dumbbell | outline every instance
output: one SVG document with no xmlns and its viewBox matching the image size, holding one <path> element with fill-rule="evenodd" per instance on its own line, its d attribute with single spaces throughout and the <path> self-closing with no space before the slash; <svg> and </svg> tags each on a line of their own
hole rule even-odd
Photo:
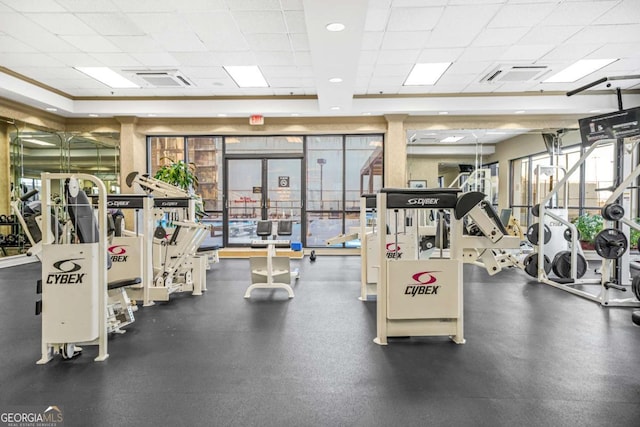
<svg viewBox="0 0 640 427">
<path fill-rule="evenodd" d="M 0 234 L 0 246 L 3 246 L 5 242 L 5 236 L 2 234 Z"/>
<path fill-rule="evenodd" d="M 0 223 L 5 223 L 9 222 L 7 220 L 7 216 L 3 214 L 0 214 Z"/>
<path fill-rule="evenodd" d="M 10 235 L 5 236 L 5 245 L 8 246 L 14 246 L 17 244 L 18 238 L 17 240 L 17 235 L 13 234 L 8 234 Z"/>
<path fill-rule="evenodd" d="M 17 216 L 13 214 L 7 216 L 7 222 L 12 223 L 18 222 L 17 221 Z"/>
</svg>

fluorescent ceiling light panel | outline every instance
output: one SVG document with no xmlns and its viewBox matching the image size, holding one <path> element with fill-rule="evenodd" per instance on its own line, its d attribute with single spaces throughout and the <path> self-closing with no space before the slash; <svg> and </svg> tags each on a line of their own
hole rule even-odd
<svg viewBox="0 0 640 427">
<path fill-rule="evenodd" d="M 335 22 L 336 23 L 331 23 L 327 24 L 325 28 L 329 31 L 332 32 L 339 32 L 344 30 L 345 29 L 345 25 L 341 23 Z"/>
<path fill-rule="evenodd" d="M 431 85 L 435 84 L 448 68 L 451 64 L 451 62 L 447 62 L 443 63 L 421 63 L 415 64 L 409 75 L 403 84 L 404 86 L 423 85 Z"/>
<path fill-rule="evenodd" d="M 260 70 L 257 66 L 223 66 L 224 69 L 239 87 L 244 88 L 269 87 L 269 86 Z"/>
<path fill-rule="evenodd" d="M 73 67 L 77 70 L 112 88 L 139 88 L 140 86 L 123 77 L 117 73 L 106 67 Z"/>
<path fill-rule="evenodd" d="M 448 143 L 454 143 L 464 139 L 464 136 L 450 136 L 441 140 L 441 142 Z"/>
<path fill-rule="evenodd" d="M 618 60 L 619 59 L 588 59 L 584 60 L 580 60 L 563 70 L 543 81 L 546 83 L 567 83 L 574 82 L 608 65 Z"/>
<path fill-rule="evenodd" d="M 24 142 L 28 142 L 34 144 L 42 146 L 55 146 L 55 144 L 48 142 L 40 140 L 34 139 L 23 139 Z"/>
</svg>

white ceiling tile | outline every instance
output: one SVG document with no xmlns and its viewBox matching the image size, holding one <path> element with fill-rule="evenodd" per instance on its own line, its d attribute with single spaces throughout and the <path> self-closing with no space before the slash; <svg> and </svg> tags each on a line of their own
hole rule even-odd
<svg viewBox="0 0 640 427">
<path fill-rule="evenodd" d="M 36 49 L 8 35 L 0 35 L 0 52 L 32 52 L 36 51 Z M 2 61 L 0 57 L 0 66 Z"/>
<path fill-rule="evenodd" d="M 529 27 L 514 27 L 510 28 L 492 28 L 486 29 L 478 35 L 471 45 L 473 46 L 508 46 L 512 45 L 520 40 L 522 36 L 528 32 Z"/>
<path fill-rule="evenodd" d="M 196 34 L 184 28 L 184 31 L 180 31 L 164 32 L 151 35 L 155 39 L 169 52 L 202 52 L 207 50 L 207 48 Z"/>
<path fill-rule="evenodd" d="M 448 0 L 393 0 L 393 7 L 423 7 L 428 6 L 432 7 L 439 6 L 445 6 L 448 4 Z"/>
<path fill-rule="evenodd" d="M 289 33 L 307 33 L 305 18 L 303 11 L 285 11 L 284 14 L 287 29 Z"/>
<path fill-rule="evenodd" d="M 216 54 L 220 60 L 221 64 L 226 65 L 257 65 L 257 61 L 253 52 L 248 51 L 246 52 L 216 52 Z"/>
<path fill-rule="evenodd" d="M 8 12 L 12 12 L 13 10 L 7 6 L 1 3 L 0 4 L 0 13 Z"/>
<path fill-rule="evenodd" d="M 384 50 L 407 49 L 421 49 L 426 45 L 431 32 L 425 31 L 423 32 L 386 32 L 382 44 L 381 49 Z"/>
<path fill-rule="evenodd" d="M 227 74 L 221 66 L 201 67 L 185 67 L 181 66 L 180 70 L 191 79 L 222 79 L 229 78 Z"/>
<path fill-rule="evenodd" d="M 178 61 L 174 57 L 168 53 L 160 52 L 156 53 L 132 53 L 132 56 L 144 66 L 151 67 L 162 67 L 169 66 L 174 67 L 180 65 Z"/>
<path fill-rule="evenodd" d="M 452 62 L 456 61 L 463 53 L 465 49 L 459 48 L 452 48 L 448 49 L 423 49 L 417 58 L 416 62 L 421 63 Z"/>
<path fill-rule="evenodd" d="M 183 14 L 184 19 L 190 29 L 194 31 L 202 37 L 210 35 L 214 35 L 227 33 L 231 33 L 235 34 L 239 32 L 239 28 L 230 12 L 228 11 L 217 11 L 215 12 L 209 12 L 187 13 Z"/>
<path fill-rule="evenodd" d="M 387 31 L 425 31 L 433 29 L 444 11 L 444 7 L 421 7 L 399 8 L 392 8 L 387 27 Z"/>
<path fill-rule="evenodd" d="M 280 2 L 282 6 L 282 10 L 288 11 L 291 10 L 298 10 L 302 11 L 304 9 L 303 2 L 302 0 L 280 0 Z"/>
<path fill-rule="evenodd" d="M 86 35 L 82 36 L 78 35 L 68 35 L 66 36 L 61 36 L 62 39 L 84 52 L 120 52 L 121 50 L 104 37 L 97 35 Z"/>
<path fill-rule="evenodd" d="M 63 12 L 65 11 L 56 1 L 52 0 L 3 0 L 4 4 L 17 11 L 26 13 L 29 12 Z"/>
<path fill-rule="evenodd" d="M 220 66 L 221 63 L 217 55 L 211 52 L 172 52 L 172 56 L 181 64 L 185 66 L 192 67 L 213 67 Z"/>
<path fill-rule="evenodd" d="M 453 74 L 445 73 L 438 81 L 436 85 L 450 86 L 459 85 L 461 91 L 466 85 L 467 85 L 476 81 L 478 77 L 474 74 Z"/>
<path fill-rule="evenodd" d="M 298 87 L 303 86 L 303 79 L 297 78 L 293 78 L 289 77 L 285 78 L 270 77 L 268 78 L 269 86 L 273 88 L 294 88 Z"/>
<path fill-rule="evenodd" d="M 219 9 L 226 9 L 227 6 L 223 0 L 192 0 L 179 2 L 174 0 L 111 0 L 118 6 L 120 10 L 127 12 L 145 12 L 149 11 L 164 12 L 173 12 L 171 13 L 186 11 L 208 10 Z"/>
<path fill-rule="evenodd" d="M 131 20 L 125 15 L 121 13 L 82 13 L 75 15 L 89 26 L 93 28 L 97 32 L 102 35 L 121 35 L 125 36 L 130 35 L 144 35 L 144 32 Z"/>
<path fill-rule="evenodd" d="M 37 80 L 45 77 L 49 77 L 53 79 L 72 79 L 77 78 L 77 71 L 71 68 L 67 67 L 50 67 L 44 68 L 37 66 L 32 67 L 14 67 L 13 70 L 20 74 L 33 78 Z"/>
<path fill-rule="evenodd" d="M 103 64 L 108 67 L 136 67 L 141 65 L 139 61 L 136 60 L 128 54 L 122 53 L 98 53 L 90 55 L 99 61 Z"/>
<path fill-rule="evenodd" d="M 189 27 L 184 14 L 172 13 L 162 12 L 164 13 L 134 13 L 128 14 L 129 19 L 139 28 L 144 32 L 149 34 L 156 33 L 160 33 L 166 31 L 175 31 Z"/>
<path fill-rule="evenodd" d="M 536 82 L 505 82 L 493 92 L 499 93 L 506 92 L 523 92 L 530 91 L 532 88 L 537 87 L 538 83 Z"/>
<path fill-rule="evenodd" d="M 279 0 L 227 0 L 227 6 L 232 10 L 247 10 L 251 11 L 274 10 L 280 10 L 280 4 Z"/>
<path fill-rule="evenodd" d="M 380 50 L 377 60 L 377 64 L 415 64 L 418 56 L 421 50 L 412 49 L 414 50 Z"/>
<path fill-rule="evenodd" d="M 89 67 L 96 67 L 105 65 L 98 59 L 86 53 L 52 53 L 49 55 L 64 64 L 70 67 L 82 66 Z"/>
<path fill-rule="evenodd" d="M 106 36 L 105 38 L 114 45 L 118 47 L 121 51 L 128 52 L 150 53 L 162 51 L 162 48 L 158 42 L 149 36 L 145 35 L 146 36 Z"/>
<path fill-rule="evenodd" d="M 576 60 L 582 59 L 582 58 L 600 47 L 600 44 L 572 44 L 567 43 L 559 46 L 554 49 L 541 58 L 541 62 L 550 61 L 562 61 L 567 62 L 568 65 Z"/>
<path fill-rule="evenodd" d="M 376 63 L 378 56 L 378 51 L 371 50 L 368 50 L 360 52 L 359 65 L 372 65 Z"/>
<path fill-rule="evenodd" d="M 199 34 L 199 37 L 210 51 L 237 52 L 249 50 L 249 46 L 244 37 L 239 31 L 212 35 L 205 35 Z"/>
<path fill-rule="evenodd" d="M 613 43 L 622 41 L 627 42 L 640 41 L 640 24 L 623 24 L 621 25 L 603 25 L 586 27 L 578 32 L 567 40 L 570 43 Z"/>
<path fill-rule="evenodd" d="M 256 51 L 283 51 L 291 49 L 291 44 L 287 34 L 247 34 L 245 37 L 250 49 Z"/>
<path fill-rule="evenodd" d="M 526 44 L 549 44 L 553 43 L 555 44 L 562 43 L 583 28 L 582 26 L 539 26 L 531 29 L 520 39 L 519 43 Z"/>
<path fill-rule="evenodd" d="M 486 60 L 484 61 L 457 61 L 452 64 L 447 70 L 445 74 L 448 75 L 457 75 L 461 74 L 464 75 L 471 74 L 475 73 L 479 80 L 483 77 L 485 73 L 495 65 L 495 61 Z"/>
<path fill-rule="evenodd" d="M 375 66 L 372 75 L 374 77 L 399 77 L 397 76 L 405 77 L 409 74 L 414 64 L 379 64 Z"/>
<path fill-rule="evenodd" d="M 362 50 L 377 50 L 381 48 L 382 42 L 384 36 L 384 32 L 380 31 L 378 32 L 364 32 L 363 35 Z"/>
<path fill-rule="evenodd" d="M 467 47 L 481 30 L 486 26 L 490 19 L 494 16 L 500 5 L 491 4 L 491 5 L 452 6 L 446 8 L 441 19 L 433 31 L 428 41 L 430 47 Z"/>
<path fill-rule="evenodd" d="M 294 51 L 309 51 L 309 43 L 308 39 L 307 34 L 297 33 L 295 34 L 289 34 L 289 39 L 290 37 L 292 47 Z"/>
<path fill-rule="evenodd" d="M 385 31 L 389 14 L 390 13 L 388 9 L 374 8 L 369 8 L 366 15 L 364 31 Z"/>
<path fill-rule="evenodd" d="M 357 75 L 360 77 L 371 77 L 373 74 L 375 67 L 374 65 L 359 65 L 357 71 Z"/>
<path fill-rule="evenodd" d="M 505 50 L 501 47 L 469 47 L 459 56 L 458 61 L 469 62 L 486 60 L 490 58 L 498 58 Z"/>
<path fill-rule="evenodd" d="M 309 51 L 296 51 L 298 52 L 294 52 L 295 64 L 299 67 L 311 67 L 312 65 L 312 61 L 311 56 Z"/>
<path fill-rule="evenodd" d="M 313 78 L 313 71 L 311 67 L 283 66 L 265 66 L 260 68 L 264 75 L 270 78 L 273 77 L 284 78 L 288 77 L 295 78 Z"/>
<path fill-rule="evenodd" d="M 286 27 L 282 11 L 236 11 L 232 13 L 241 31 L 246 34 L 257 33 L 286 33 Z"/>
<path fill-rule="evenodd" d="M 553 49 L 555 45 L 517 45 L 507 48 L 499 57 L 499 61 L 535 61 L 542 57 Z"/>
<path fill-rule="evenodd" d="M 68 11 L 73 13 L 92 12 L 118 12 L 119 10 L 117 6 L 113 2 L 109 0 L 92 1 L 82 0 L 55 0 Z"/>
<path fill-rule="evenodd" d="M 47 13 L 30 13 L 25 15 L 25 16 L 52 33 L 58 35 L 91 35 L 96 34 L 94 30 L 79 19 L 73 15 L 69 14 Z"/>
<path fill-rule="evenodd" d="M 544 25 L 587 25 L 594 21 L 618 3 L 618 0 L 608 1 L 599 0 L 597 1 L 590 1 L 570 2 L 560 3 L 550 15 L 545 18 Z"/>
<path fill-rule="evenodd" d="M 640 54 L 637 43 L 608 43 L 597 49 L 588 55 L 594 58 L 620 58 L 635 57 L 637 58 Z"/>
<path fill-rule="evenodd" d="M 377 90 L 383 90 L 383 88 L 389 90 L 389 88 L 393 88 L 393 90 L 397 90 L 398 87 L 402 85 L 406 77 L 407 76 L 377 77 L 373 76 L 370 80 L 369 87 L 381 88 Z"/>
<path fill-rule="evenodd" d="M 554 3 L 548 3 L 546 4 L 518 4 L 506 5 L 500 9 L 496 15 L 489 23 L 488 28 L 509 28 L 517 26 L 520 27 L 531 27 L 540 23 L 553 11 L 556 6 Z"/>
<path fill-rule="evenodd" d="M 282 51 L 278 52 L 255 52 L 255 57 L 259 64 L 264 65 L 279 65 L 295 65 L 295 57 L 291 52 L 287 51 Z"/>
<path fill-rule="evenodd" d="M 604 24 L 635 24 L 640 22 L 640 3 L 636 0 L 625 0 L 615 6 L 593 22 L 593 24 L 599 25 Z"/>
<path fill-rule="evenodd" d="M 391 7 L 392 1 L 393 0 L 369 0 L 369 8 L 378 8 L 387 9 Z M 396 4 L 399 0 L 395 0 Z"/>
<path fill-rule="evenodd" d="M 640 69 L 640 56 L 635 58 L 627 58 L 618 60 L 602 69 L 601 69 L 604 74 L 608 76 L 613 74 L 617 75 L 621 74 L 633 74 L 634 70 Z M 587 59 L 591 57 L 588 55 Z"/>
<path fill-rule="evenodd" d="M 2 54 L 2 66 L 9 67 L 28 67 L 32 66 L 49 67 L 61 67 L 66 65 L 50 56 L 39 54 L 41 53 L 20 53 L 8 52 Z"/>
</svg>

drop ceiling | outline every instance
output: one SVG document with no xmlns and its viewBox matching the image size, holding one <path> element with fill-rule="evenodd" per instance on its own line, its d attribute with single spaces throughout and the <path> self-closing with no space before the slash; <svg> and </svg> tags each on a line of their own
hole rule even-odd
<svg viewBox="0 0 640 427">
<path fill-rule="evenodd" d="M 345 116 L 393 114 L 436 115 L 445 111 L 450 115 L 531 114 L 589 114 L 596 109 L 602 112 L 618 109 L 613 89 L 639 89 L 640 79 L 618 80 L 610 90 L 603 83 L 578 96 L 566 97 L 564 93 L 605 76 L 640 75 L 640 0 L 273 0 L 0 0 L 0 96 L 43 109 L 48 108 L 65 117 L 109 116 L 206 117 L 247 117 L 251 114 L 262 114 L 266 117 L 303 116 Z M 163 72 L 181 76 L 193 85 L 146 85 L 133 89 L 112 89 L 77 71 L 74 67 L 108 67 L 124 76 L 139 72 Z M 606 67 L 573 83 L 542 83 L 543 79 L 582 59 L 618 59 Z M 433 86 L 402 86 L 414 63 L 452 62 L 444 74 Z M 223 69 L 227 65 L 258 65 L 270 86 L 266 88 L 239 88 Z M 344 32 L 328 32 L 325 25 L 336 21 L 345 24 Z M 625 94 L 626 107 L 640 105 L 639 94 Z M 341 83 L 329 82 L 339 76 Z"/>
</svg>

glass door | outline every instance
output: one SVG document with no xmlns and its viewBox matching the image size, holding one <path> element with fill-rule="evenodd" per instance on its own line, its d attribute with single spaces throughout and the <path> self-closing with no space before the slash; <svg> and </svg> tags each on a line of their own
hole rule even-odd
<svg viewBox="0 0 640 427">
<path fill-rule="evenodd" d="M 300 241 L 301 237 L 302 201 L 302 158 L 244 158 L 240 159 L 231 158 L 227 160 L 226 215 L 226 246 L 242 246 L 249 245 L 251 241 L 258 238 L 256 231 L 257 221 L 268 219 L 274 221 L 285 219 L 294 221 L 293 235 L 286 238 L 295 241 Z M 274 222 L 274 234 L 278 230 Z"/>
</svg>

